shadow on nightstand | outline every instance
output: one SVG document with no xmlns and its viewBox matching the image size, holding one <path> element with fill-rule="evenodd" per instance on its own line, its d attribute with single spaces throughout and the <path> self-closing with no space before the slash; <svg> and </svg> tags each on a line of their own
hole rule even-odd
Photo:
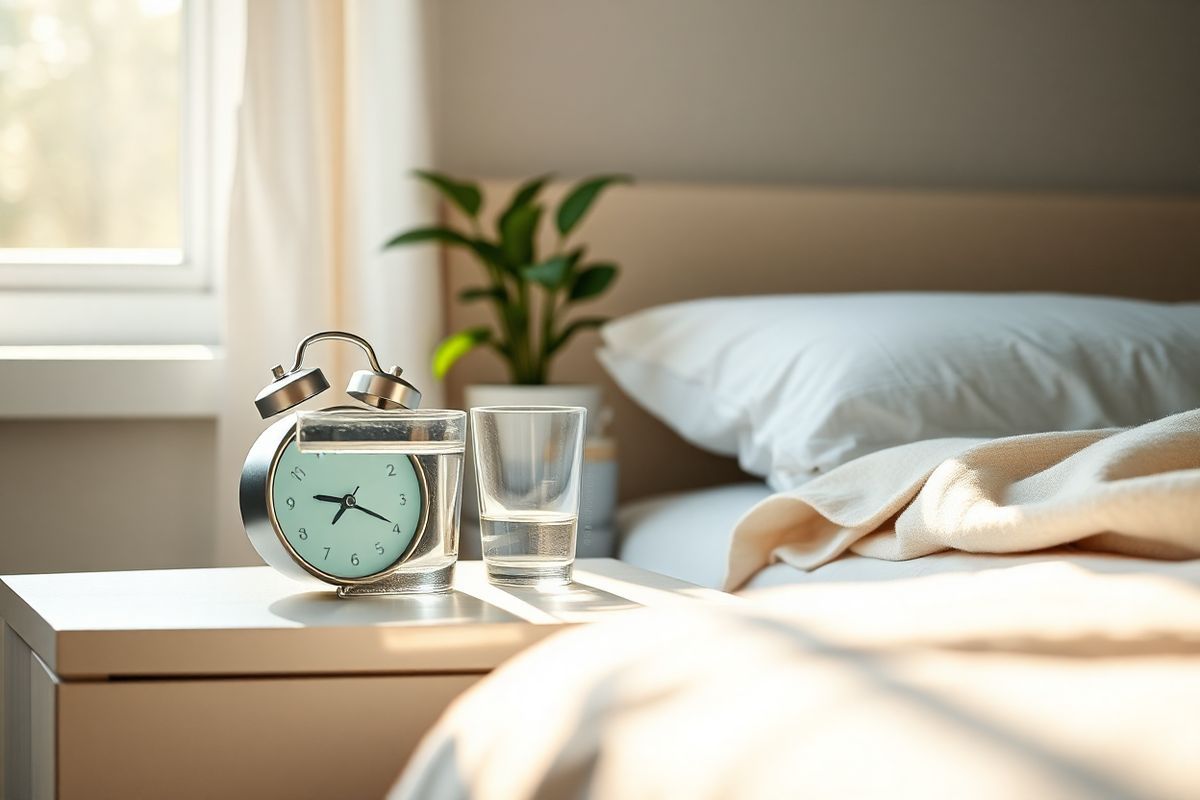
<svg viewBox="0 0 1200 800">
<path fill-rule="evenodd" d="M 362 626 L 367 625 L 446 625 L 512 621 L 512 617 L 500 609 L 490 605 L 475 597 L 458 591 L 439 594 L 372 596 L 349 599 L 339 598 L 331 591 L 300 592 L 281 599 L 269 605 L 269 611 L 278 617 L 310 627 Z"/>
</svg>

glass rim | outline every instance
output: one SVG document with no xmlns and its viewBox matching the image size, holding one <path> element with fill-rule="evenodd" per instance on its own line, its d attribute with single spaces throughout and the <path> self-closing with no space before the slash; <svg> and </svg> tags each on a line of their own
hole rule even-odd
<svg viewBox="0 0 1200 800">
<path fill-rule="evenodd" d="M 386 422 L 395 421 L 398 417 L 419 418 L 427 421 L 463 419 L 466 415 L 465 411 L 458 409 L 398 409 L 390 410 L 359 408 L 329 408 L 300 411 L 296 412 L 297 418 L 324 420 L 327 416 L 330 420 L 375 421 Z"/>
<path fill-rule="evenodd" d="M 573 414 L 586 413 L 587 408 L 583 406 L 551 405 L 492 405 L 490 406 L 477 406 L 470 409 L 473 416 L 475 413 L 500 415 L 505 414 Z"/>
</svg>

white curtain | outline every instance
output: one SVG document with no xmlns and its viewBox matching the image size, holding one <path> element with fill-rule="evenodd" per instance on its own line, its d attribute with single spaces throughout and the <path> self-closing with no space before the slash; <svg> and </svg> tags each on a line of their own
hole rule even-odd
<svg viewBox="0 0 1200 800">
<path fill-rule="evenodd" d="M 253 407 L 253 397 L 270 379 L 274 363 L 290 368 L 297 342 L 311 332 L 333 328 L 360 333 L 373 343 L 384 366 L 402 365 L 406 378 L 425 391 L 424 407 L 437 406 L 441 394 L 429 371 L 428 356 L 441 328 L 440 283 L 434 249 L 380 252 L 380 245 L 397 229 L 432 221 L 434 200 L 407 175 L 411 169 L 430 163 L 430 73 L 424 48 L 427 6 L 415 0 L 248 0 L 246 11 L 245 74 L 238 119 L 236 164 L 231 197 L 224 292 L 227 312 L 225 331 L 226 373 L 218 431 L 217 524 L 214 561 L 219 565 L 258 563 L 241 527 L 237 501 L 238 476 L 248 447 L 266 426 Z M 347 401 L 342 389 L 349 371 L 366 366 L 358 351 L 334 344 L 313 348 L 305 366 L 321 366 L 332 385 L 314 404 L 322 407 Z"/>
</svg>

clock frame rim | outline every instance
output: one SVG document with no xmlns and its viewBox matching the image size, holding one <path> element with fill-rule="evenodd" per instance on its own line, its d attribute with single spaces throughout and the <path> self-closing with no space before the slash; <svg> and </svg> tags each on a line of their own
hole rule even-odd
<svg viewBox="0 0 1200 800">
<path fill-rule="evenodd" d="M 390 576 L 400 570 L 422 542 L 427 532 L 429 512 L 429 493 L 427 479 L 422 467 L 413 454 L 403 454 L 409 461 L 417 477 L 421 498 L 421 508 L 417 527 L 409 543 L 397 559 L 381 571 L 357 578 L 337 576 L 319 569 L 300 556 L 285 536 L 276 515 L 273 500 L 273 491 L 278 463 L 287 447 L 297 436 L 297 421 L 294 413 L 276 423 L 291 423 L 285 426 L 286 432 L 274 446 L 271 457 L 266 467 L 261 508 L 265 508 L 265 519 L 260 516 L 261 512 L 243 503 L 243 523 L 249 535 L 252 526 L 267 523 L 292 564 L 299 566 L 308 574 L 326 583 L 337 586 L 359 586 L 373 584 Z M 357 410 L 352 407 L 338 406 L 326 410 Z M 276 425 L 273 425 L 261 434 L 266 435 Z M 271 564 L 264 553 L 259 553 Z M 251 536 L 252 545 L 255 539 Z"/>
</svg>

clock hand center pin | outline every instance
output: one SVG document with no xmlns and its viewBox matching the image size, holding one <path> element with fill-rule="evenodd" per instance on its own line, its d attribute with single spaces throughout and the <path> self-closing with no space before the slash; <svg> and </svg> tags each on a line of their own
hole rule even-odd
<svg viewBox="0 0 1200 800">
<path fill-rule="evenodd" d="M 356 501 L 355 496 L 360 487 L 356 486 L 354 492 L 346 495 L 342 498 L 340 507 L 333 518 L 331 525 L 335 525 L 348 508 L 354 507 Z"/>
</svg>

